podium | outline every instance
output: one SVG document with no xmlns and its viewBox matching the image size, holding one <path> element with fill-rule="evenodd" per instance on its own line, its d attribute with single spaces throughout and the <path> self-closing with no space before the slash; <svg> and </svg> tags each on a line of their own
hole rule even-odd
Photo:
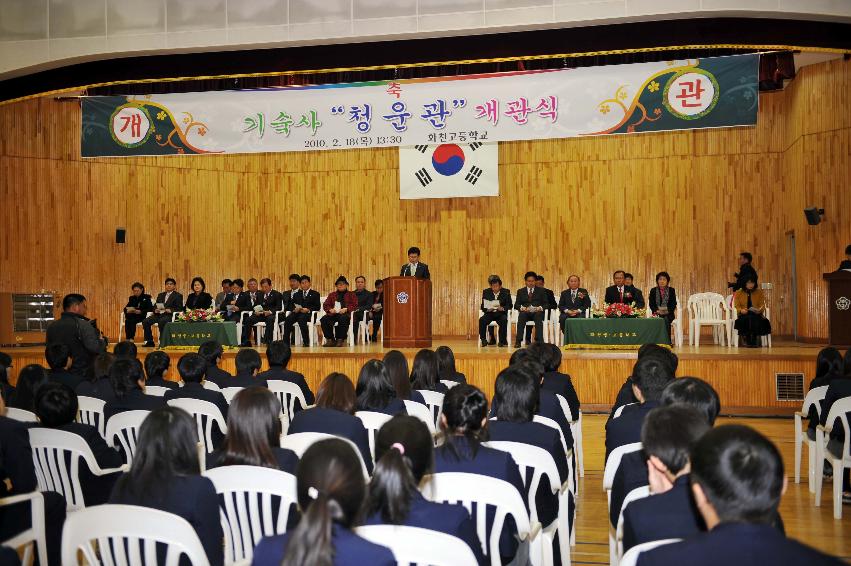
<svg viewBox="0 0 851 566">
<path fill-rule="evenodd" d="M 389 348 L 430 348 L 432 344 L 432 286 L 430 280 L 399 276 L 385 279 L 384 284 L 383 346 Z"/>
<path fill-rule="evenodd" d="M 851 272 L 841 270 L 835 272 L 823 274 L 823 279 L 828 283 L 828 314 L 829 344 L 833 346 L 851 346 Z"/>
</svg>

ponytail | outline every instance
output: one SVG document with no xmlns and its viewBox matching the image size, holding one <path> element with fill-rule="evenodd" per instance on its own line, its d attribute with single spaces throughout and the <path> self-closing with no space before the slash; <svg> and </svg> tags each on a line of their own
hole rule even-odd
<svg viewBox="0 0 851 566">
<path fill-rule="evenodd" d="M 462 384 L 454 387 L 445 395 L 442 410 L 447 425 L 442 432 L 442 441 L 448 452 L 454 459 L 459 460 L 475 457 L 482 441 L 488 440 L 487 429 L 482 427 L 482 422 L 487 416 L 487 400 L 483 393 L 477 387 L 467 384 Z M 465 456 L 456 444 L 456 438 L 461 436 L 466 439 L 470 454 Z"/>
<path fill-rule="evenodd" d="M 404 447 L 399 443 L 394 443 L 390 450 L 386 451 L 376 464 L 371 482 L 367 504 L 367 514 L 371 515 L 380 512 L 382 521 L 386 523 L 399 525 L 404 523 L 408 516 L 412 500 L 418 489 L 418 484 L 412 471 L 412 464 L 410 459 L 404 455 Z"/>
<path fill-rule="evenodd" d="M 334 520 L 343 520 L 343 512 L 339 504 L 333 499 L 322 493 L 317 493 L 316 497 L 307 508 L 288 542 L 281 566 L 302 564 L 316 566 L 333 566 L 335 551 L 332 541 L 332 527 Z"/>
</svg>

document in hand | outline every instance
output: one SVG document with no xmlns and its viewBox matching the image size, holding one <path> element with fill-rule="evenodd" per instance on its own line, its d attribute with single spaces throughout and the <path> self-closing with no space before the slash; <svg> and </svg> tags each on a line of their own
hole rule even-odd
<svg viewBox="0 0 851 566">
<path fill-rule="evenodd" d="M 255 305 L 253 309 L 255 313 L 259 313 L 263 311 L 263 306 L 261 305 Z"/>
<path fill-rule="evenodd" d="M 338 312 L 342 309 L 341 304 L 339 301 L 335 301 L 334 304 L 333 310 L 334 312 Z"/>
<path fill-rule="evenodd" d="M 160 310 L 164 310 L 165 306 L 164 307 L 164 303 L 160 302 L 159 301 L 156 305 L 157 309 Z"/>
<path fill-rule="evenodd" d="M 500 307 L 500 304 L 498 300 L 484 300 L 484 304 L 485 310 L 495 310 Z"/>
</svg>

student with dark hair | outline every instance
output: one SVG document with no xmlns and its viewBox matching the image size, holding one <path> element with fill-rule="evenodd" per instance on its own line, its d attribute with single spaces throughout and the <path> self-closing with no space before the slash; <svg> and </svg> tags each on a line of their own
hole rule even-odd
<svg viewBox="0 0 851 566">
<path fill-rule="evenodd" d="M 233 376 L 229 373 L 218 366 L 223 354 L 223 348 L 217 341 L 212 340 L 203 343 L 199 346 L 198 353 L 207 361 L 206 380 L 222 388 L 227 387 Z"/>
<path fill-rule="evenodd" d="M 537 354 L 543 365 L 545 371 L 541 385 L 542 389 L 549 391 L 564 398 L 570 409 L 572 419 L 576 420 L 579 414 L 580 404 L 577 393 L 572 383 L 571 376 L 565 373 L 561 373 L 559 369 L 563 362 L 562 350 L 556 344 L 532 344 L 530 349 Z"/>
<path fill-rule="evenodd" d="M 275 468 L 295 475 L 298 458 L 293 451 L 279 447 L 281 431 L 280 404 L 275 394 L 262 387 L 250 387 L 242 390 L 231 401 L 227 418 L 227 434 L 220 449 L 212 453 L 207 459 L 207 468 L 231 465 L 248 465 Z"/>
<path fill-rule="evenodd" d="M 182 294 L 176 291 L 176 282 L 174 278 L 168 276 L 164 283 L 165 290 L 159 293 L 154 303 L 154 307 L 153 314 L 142 321 L 145 341 L 144 347 L 153 347 L 154 345 L 152 329 L 154 325 L 158 326 L 161 333 L 166 323 L 171 322 L 173 313 L 179 312 L 183 311 L 183 298 Z"/>
<path fill-rule="evenodd" d="M 827 422 L 828 415 L 835 402 L 846 397 L 851 397 L 851 375 L 838 375 L 830 379 L 824 398 L 821 402 L 821 415 L 817 423 L 832 428 L 827 447 L 828 452 L 834 455 L 841 455 L 845 452 L 844 444 L 845 436 L 844 429 L 838 418 L 834 423 Z M 842 497 L 844 503 L 851 503 L 851 481 L 849 481 L 849 468 L 844 468 L 843 473 L 843 493 Z M 815 439 L 815 428 L 812 420 L 808 429 L 808 435 L 811 439 Z M 815 418 L 815 411 L 810 411 L 811 418 Z"/>
<path fill-rule="evenodd" d="M 305 451 L 297 469 L 297 499 L 303 514 L 295 530 L 281 535 L 263 538 L 254 550 L 253 564 L 257 566 L 303 565 L 318 566 L 394 566 L 396 561 L 391 551 L 357 536 L 353 531 L 366 495 L 366 485 L 357 456 L 348 444 L 339 439 L 326 439 L 312 445 Z"/>
<path fill-rule="evenodd" d="M 623 551 L 641 543 L 672 538 L 686 538 L 705 530 L 705 525 L 692 499 L 689 476 L 690 472 L 689 453 L 696 441 L 711 428 L 704 415 L 691 406 L 679 404 L 650 410 L 643 424 L 641 436 L 644 452 L 647 456 L 647 466 L 651 496 L 634 501 L 623 510 Z"/>
<path fill-rule="evenodd" d="M 649 356 L 655 356 L 664 361 L 670 366 L 673 375 L 675 376 L 678 366 L 678 359 L 677 355 L 667 348 L 652 343 L 642 345 L 637 352 L 637 361 Z M 618 393 L 609 415 L 609 421 L 618 408 L 624 405 L 639 402 L 634 394 L 632 385 L 633 383 L 632 376 L 628 376 Z"/>
<path fill-rule="evenodd" d="M 49 383 L 48 375 L 44 368 L 38 364 L 30 364 L 21 369 L 19 374 L 16 388 L 9 401 L 8 406 L 14 408 L 34 412 L 36 399 L 41 388 Z"/>
<path fill-rule="evenodd" d="M 218 495 L 211 481 L 201 475 L 197 449 L 196 420 L 190 415 L 177 407 L 163 406 L 151 412 L 140 427 L 136 451 L 129 471 L 117 481 L 110 498 L 112 504 L 134 505 L 157 509 L 180 516 L 189 522 L 197 533 L 211 566 L 221 566 L 224 561 L 223 543 L 224 537 L 220 519 Z M 158 549 L 158 563 L 164 563 L 164 549 Z"/>
<path fill-rule="evenodd" d="M 256 376 L 258 380 L 264 380 L 267 382 L 277 380 L 292 383 L 298 386 L 304 396 L 306 405 L 312 405 L 316 402 L 314 395 L 307 383 L 303 374 L 287 369 L 292 353 L 290 346 L 286 341 L 280 340 L 270 342 L 267 346 L 266 353 L 269 369 L 260 373 Z M 306 408 L 301 406 L 301 402 L 297 401 L 294 406 L 296 412 Z"/>
<path fill-rule="evenodd" d="M 131 294 L 124 309 L 124 313 L 125 335 L 127 340 L 132 341 L 135 339 L 137 324 L 142 323 L 146 317 L 148 313 L 153 312 L 154 308 L 151 296 L 145 292 L 144 284 L 138 282 L 134 282 L 131 287 Z"/>
<path fill-rule="evenodd" d="M 151 386 L 164 387 L 168 389 L 176 389 L 179 387 L 178 382 L 167 380 L 164 377 L 170 366 L 170 358 L 165 352 L 159 351 L 153 351 L 146 355 L 144 361 L 144 366 L 146 377 L 146 386 Z"/>
<path fill-rule="evenodd" d="M 16 389 L 10 384 L 9 379 L 12 366 L 12 358 L 6 352 L 0 352 L 0 396 L 4 401 L 8 401 L 12 392 Z"/>
<path fill-rule="evenodd" d="M 376 463 L 367 498 L 364 524 L 369 525 L 391 524 L 422 528 L 437 531 L 457 537 L 469 545 L 480 565 L 489 564 L 484 558 L 475 526 L 463 505 L 429 502 L 420 493 L 419 486 L 424 476 L 433 470 L 434 449 L 432 436 L 424 423 L 415 417 L 405 416 L 396 416 L 382 426 L 375 439 Z"/>
<path fill-rule="evenodd" d="M 227 277 L 220 282 L 221 290 L 215 297 L 214 302 L 214 307 L 216 310 L 220 310 L 223 302 L 231 290 L 232 280 Z"/>
<path fill-rule="evenodd" d="M 514 352 L 510 358 L 509 365 L 515 366 L 532 377 L 538 385 L 538 406 L 536 414 L 554 421 L 559 426 L 568 449 L 572 448 L 574 443 L 571 428 L 556 396 L 552 391 L 545 389 L 541 386 L 545 372 L 545 368 L 539 360 L 538 355 L 543 349 L 527 347 Z M 495 398 L 492 404 L 492 417 L 495 413 L 499 402 Z"/>
<path fill-rule="evenodd" d="M 109 371 L 114 360 L 114 354 L 107 352 L 103 352 L 96 357 L 90 369 L 90 375 L 89 379 L 79 384 L 75 389 L 76 395 L 96 398 L 107 402 L 115 399 L 115 392 L 109 377 Z"/>
<path fill-rule="evenodd" d="M 424 390 L 437 392 L 445 394 L 448 390 L 446 386 L 440 382 L 438 361 L 436 353 L 429 349 L 422 349 L 417 352 L 414 358 L 411 374 L 411 387 L 415 390 Z"/>
<path fill-rule="evenodd" d="M 485 395 L 477 388 L 468 384 L 462 384 L 452 388 L 445 396 L 439 423 L 444 440 L 435 450 L 434 473 L 456 472 L 477 474 L 503 480 L 514 486 L 518 493 L 524 500 L 528 509 L 528 502 L 524 496 L 525 488 L 516 463 L 509 453 L 482 446 L 482 442 L 487 440 L 488 414 L 488 404 Z M 516 523 L 509 515 L 500 534 L 499 547 L 502 563 L 510 562 L 517 552 L 518 548 Z"/>
<path fill-rule="evenodd" d="M 421 279 L 430 279 L 430 275 L 428 267 L 425 263 L 419 261 L 421 250 L 416 246 L 408 248 L 408 256 L 409 262 L 401 267 L 400 276 L 409 276 Z"/>
<path fill-rule="evenodd" d="M 235 357 L 236 375 L 223 383 L 219 384 L 222 387 L 247 387 L 258 386 L 267 387 L 267 382 L 257 376 L 259 371 L 262 366 L 262 361 L 260 355 L 255 349 L 245 348 L 239 351 Z"/>
<path fill-rule="evenodd" d="M 83 377 L 87 375 L 94 357 L 105 350 L 108 340 L 97 330 L 96 321 L 87 318 L 87 301 L 83 295 L 71 293 L 63 297 L 63 311 L 61 317 L 49 324 L 46 333 L 46 343 L 50 345 L 56 343 L 64 343 L 69 349 L 72 361 L 70 372 Z"/>
<path fill-rule="evenodd" d="M 112 352 L 116 359 L 138 359 L 138 350 L 136 345 L 134 342 L 125 340 L 117 343 L 115 345 Z"/>
<path fill-rule="evenodd" d="M 407 359 L 399 350 L 390 350 L 384 355 L 383 362 L 386 370 L 396 392 L 396 397 L 403 401 L 409 400 L 418 402 L 424 405 L 426 404 L 424 398 L 420 392 L 412 389 Z"/>
<path fill-rule="evenodd" d="M 520 348 L 522 333 L 525 332 L 527 322 L 533 322 L 535 330 L 535 339 L 539 342 L 544 342 L 543 327 L 544 309 L 548 304 L 548 299 L 544 291 L 536 286 L 537 274 L 531 270 L 524 275 L 525 286 L 517 291 L 514 306 L 518 313 L 514 348 Z"/>
<path fill-rule="evenodd" d="M 489 340 L 487 335 L 489 326 L 493 322 L 497 323 L 499 338 L 498 346 L 502 347 L 508 345 L 508 318 L 513 307 L 510 291 L 502 287 L 502 279 L 496 275 L 491 275 L 488 279 L 489 288 L 483 289 L 480 307 L 482 313 L 479 319 L 479 334 L 480 342 L 483 347 L 497 344 L 492 331 Z M 490 303 L 487 309 L 484 301 L 495 301 L 499 303 Z"/>
<path fill-rule="evenodd" d="M 319 293 L 311 288 L 311 278 L 307 275 L 300 276 L 300 290 L 293 295 L 289 305 L 290 314 L 285 318 L 284 325 L 284 340 L 294 345 L 295 338 L 293 332 L 294 327 L 298 325 L 302 338 L 302 344 L 306 346 L 310 345 L 310 341 L 308 325 L 312 312 L 320 310 L 320 297 Z"/>
<path fill-rule="evenodd" d="M 328 375 L 321 383 L 317 394 L 315 407 L 297 413 L 293 419 L 287 433 L 316 432 L 335 435 L 349 439 L 358 447 L 368 471 L 372 472 L 372 459 L 370 450 L 368 433 L 361 420 L 354 416 L 357 399 L 354 386 L 349 378 L 341 373 L 334 372 Z"/>
<path fill-rule="evenodd" d="M 451 348 L 444 345 L 437 348 L 435 352 L 437 358 L 439 379 L 459 383 L 468 383 L 464 374 L 457 371 L 455 357 Z"/>
<path fill-rule="evenodd" d="M 845 374 L 844 368 L 843 357 L 840 351 L 834 347 L 830 346 L 821 349 L 817 355 L 815 376 L 811 381 L 809 385 L 809 389 L 813 389 L 817 387 L 829 385 L 833 379 L 840 378 Z"/>
<path fill-rule="evenodd" d="M 637 563 L 642 566 L 688 564 L 692 566 L 717 566 L 722 564 L 751 565 L 801 565 L 814 566 L 838 564 L 842 562 L 786 537 L 772 526 L 781 497 L 788 485 L 779 451 L 767 438 L 749 427 L 738 425 L 726 425 L 710 430 L 698 440 L 691 451 L 691 488 L 696 505 L 708 530 L 677 543 L 662 546 L 641 554 Z"/>
<path fill-rule="evenodd" d="M 404 402 L 396 397 L 396 391 L 391 381 L 388 373 L 382 361 L 377 360 L 369 360 L 361 367 L 356 388 L 357 399 L 356 404 L 356 411 L 370 411 L 384 413 L 390 415 L 407 414 Z"/>
<path fill-rule="evenodd" d="M 114 400 L 108 401 L 104 406 L 104 418 L 106 422 L 114 415 L 125 411 L 138 410 L 152 411 L 165 405 L 163 397 L 144 395 L 145 377 L 142 365 L 137 359 L 116 359 L 112 364 L 109 371 L 109 378 L 116 396 Z"/>
<path fill-rule="evenodd" d="M 78 396 L 64 384 L 56 383 L 48 383 L 39 392 L 36 403 L 35 412 L 39 419 L 41 426 L 75 434 L 83 439 L 91 450 L 99 467 L 103 469 L 116 468 L 122 465 L 122 457 L 119 451 L 108 446 L 96 428 L 90 425 L 75 422 L 78 410 Z M 80 479 L 86 506 L 99 505 L 107 502 L 111 490 L 120 473 L 97 476 L 92 474 L 86 463 L 81 462 Z"/>
<path fill-rule="evenodd" d="M 185 386 L 165 392 L 164 399 L 167 402 L 173 399 L 179 399 L 183 398 L 196 399 L 209 402 L 215 405 L 221 413 L 223 418 L 227 421 L 229 414 L 229 406 L 222 392 L 203 387 L 206 372 L 209 368 L 205 359 L 200 354 L 188 353 L 181 356 L 177 365 L 178 372 Z M 219 447 L 225 435 L 215 423 L 211 433 L 213 447 Z"/>
<path fill-rule="evenodd" d="M 45 347 L 45 358 L 50 369 L 48 373 L 48 377 L 51 382 L 61 383 L 69 387 L 73 390 L 85 380 L 84 376 L 70 373 L 67 369 L 71 366 L 70 353 L 68 346 L 62 343 L 55 343 Z"/>
<path fill-rule="evenodd" d="M 632 382 L 633 395 L 638 399 L 638 403 L 625 406 L 620 416 L 609 420 L 606 425 L 606 459 L 614 448 L 627 444 L 640 441 L 640 432 L 643 421 L 648 412 L 659 405 L 659 400 L 663 390 L 674 377 L 669 364 L 664 360 L 654 356 L 649 356 L 637 361 L 633 369 Z"/>
</svg>

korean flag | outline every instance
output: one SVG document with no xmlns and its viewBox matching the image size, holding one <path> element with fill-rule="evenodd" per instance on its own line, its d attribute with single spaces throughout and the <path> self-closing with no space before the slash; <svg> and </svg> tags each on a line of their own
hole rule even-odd
<svg viewBox="0 0 851 566">
<path fill-rule="evenodd" d="M 499 196 L 498 175 L 498 143 L 466 143 L 431 145 L 421 145 L 399 148 L 399 165 L 400 199 L 417 199 L 493 196 Z"/>
</svg>

